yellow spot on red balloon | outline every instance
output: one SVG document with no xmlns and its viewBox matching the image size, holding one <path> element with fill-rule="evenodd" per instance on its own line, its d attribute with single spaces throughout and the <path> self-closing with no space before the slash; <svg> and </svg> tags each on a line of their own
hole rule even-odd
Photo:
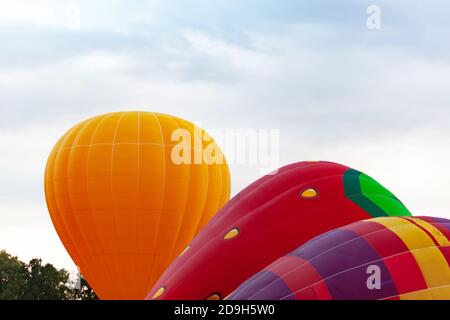
<svg viewBox="0 0 450 320">
<path fill-rule="evenodd" d="M 301 197 L 304 198 L 314 198 L 318 196 L 318 192 L 314 189 L 310 188 L 305 190 L 301 193 Z"/>
<path fill-rule="evenodd" d="M 205 300 L 221 300 L 221 296 L 217 293 L 215 293 L 211 295 Z"/>
<path fill-rule="evenodd" d="M 162 287 L 158 289 L 152 297 L 152 299 L 157 299 L 163 295 L 165 291 L 165 287 Z"/>
<path fill-rule="evenodd" d="M 224 237 L 225 240 L 229 240 L 234 238 L 239 235 L 240 231 L 238 230 L 240 229 L 234 228 L 228 232 Z"/>
</svg>

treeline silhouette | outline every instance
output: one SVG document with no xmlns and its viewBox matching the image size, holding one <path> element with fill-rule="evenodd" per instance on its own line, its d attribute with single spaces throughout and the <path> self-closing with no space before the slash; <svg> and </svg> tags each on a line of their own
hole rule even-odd
<svg viewBox="0 0 450 320">
<path fill-rule="evenodd" d="M 57 269 L 51 264 L 43 264 L 41 259 L 33 259 L 26 263 L 22 261 L 3 250 L 0 253 L 0 300 L 97 300 L 97 296 L 82 276 L 78 288 L 71 285 L 69 272 L 64 269 Z"/>
</svg>

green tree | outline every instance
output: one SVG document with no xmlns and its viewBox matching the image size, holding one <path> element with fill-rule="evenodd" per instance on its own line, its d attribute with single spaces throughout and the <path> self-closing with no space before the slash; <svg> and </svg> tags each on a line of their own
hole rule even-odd
<svg viewBox="0 0 450 320">
<path fill-rule="evenodd" d="M 5 251 L 0 251 L 0 299 L 4 300 L 7 299 L 23 299 L 27 286 L 27 272 L 26 265 L 15 257 L 12 256 Z"/>
<path fill-rule="evenodd" d="M 5 251 L 0 251 L 0 300 L 15 300 L 19 299 L 34 300 L 64 300 L 68 299 L 79 300 L 93 300 L 98 298 L 84 278 L 81 278 L 80 282 L 81 286 L 78 288 L 72 288 L 69 284 L 69 273 L 63 269 L 58 269 L 50 264 L 43 264 L 41 259 L 33 259 L 27 264 L 12 256 Z"/>
<path fill-rule="evenodd" d="M 32 259 L 27 266 L 28 274 L 27 285 L 27 289 L 25 293 L 25 299 L 30 300 L 63 300 L 67 299 L 66 293 L 69 289 L 67 285 L 69 277 L 69 273 L 63 269 L 59 270 L 50 264 L 43 265 L 41 259 Z"/>
</svg>

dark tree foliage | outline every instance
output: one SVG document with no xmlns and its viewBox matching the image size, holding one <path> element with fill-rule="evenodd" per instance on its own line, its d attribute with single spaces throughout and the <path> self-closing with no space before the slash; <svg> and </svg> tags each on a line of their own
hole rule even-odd
<svg viewBox="0 0 450 320">
<path fill-rule="evenodd" d="M 58 269 L 50 264 L 42 264 L 42 259 L 32 259 L 29 263 L 25 263 L 14 257 L 5 251 L 0 251 L 0 299 L 5 300 L 16 300 L 20 299 L 27 300 L 65 300 L 69 299 L 78 300 L 94 300 L 98 298 L 83 277 L 81 279 L 79 288 L 74 288 L 69 285 L 69 273 L 63 269 Z"/>
<path fill-rule="evenodd" d="M 13 257 L 4 251 L 0 251 L 0 299 L 24 299 L 24 295 L 27 288 L 27 276 L 28 272 L 25 264 L 19 260 L 15 257 Z"/>
<path fill-rule="evenodd" d="M 28 300 L 62 300 L 67 299 L 66 294 L 68 287 L 66 285 L 69 279 L 69 275 L 67 271 L 63 270 L 58 270 L 50 264 L 42 265 L 42 259 L 32 259 L 27 266 L 28 275 L 27 280 L 27 289 L 25 293 L 24 298 Z"/>
</svg>

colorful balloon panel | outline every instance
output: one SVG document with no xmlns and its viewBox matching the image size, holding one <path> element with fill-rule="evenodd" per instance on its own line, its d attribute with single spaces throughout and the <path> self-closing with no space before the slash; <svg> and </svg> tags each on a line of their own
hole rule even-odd
<svg viewBox="0 0 450 320">
<path fill-rule="evenodd" d="M 271 264 L 262 271 L 254 275 L 228 297 L 232 300 L 281 300 L 350 299 L 354 300 L 369 299 L 450 299 L 450 220 L 427 217 L 381 217 L 354 223 L 319 236 Z"/>
<path fill-rule="evenodd" d="M 57 232 L 67 250 L 99 297 L 103 299 L 143 299 L 163 271 L 229 198 L 230 182 L 228 167 L 225 162 L 208 164 L 204 161 L 178 164 L 172 160 L 172 153 L 177 141 L 171 141 L 174 130 L 182 129 L 194 138 L 195 133 L 204 134 L 202 130 L 190 122 L 169 115 L 147 112 L 120 112 L 102 115 L 82 122 L 70 130 L 58 141 L 49 157 L 45 175 L 45 190 L 48 209 Z M 200 152 L 210 148 L 221 154 L 219 147 L 213 141 L 200 138 Z M 193 155 L 199 147 L 192 143 L 185 149 Z"/>
<path fill-rule="evenodd" d="M 170 266 L 147 296 L 148 299 L 220 299 L 225 297 L 251 276 L 266 266 L 319 234 L 353 222 L 374 217 L 402 215 L 410 215 L 409 211 L 393 194 L 367 175 L 339 164 L 328 162 L 300 162 L 283 167 L 273 174 L 265 176 L 250 185 L 229 201 L 205 227 L 180 256 Z"/>
</svg>

